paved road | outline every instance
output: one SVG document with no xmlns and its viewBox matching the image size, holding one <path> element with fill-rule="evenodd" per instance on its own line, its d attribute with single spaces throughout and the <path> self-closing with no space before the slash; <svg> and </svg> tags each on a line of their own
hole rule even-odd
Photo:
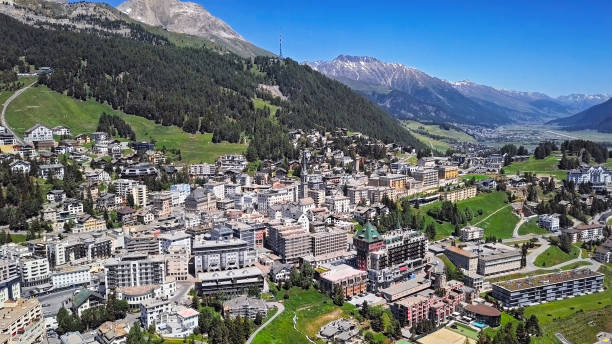
<svg viewBox="0 0 612 344">
<path fill-rule="evenodd" d="M 35 84 L 37 80 L 29 85 L 22 88 L 18 90 L 12 95 L 7 99 L 3 105 L 2 111 L 0 117 L 0 121 L 3 127 L 4 127 L 14 136 L 16 141 L 20 144 L 24 144 L 23 140 L 18 136 L 16 134 L 8 125 L 6 122 L 5 118 L 5 114 L 8 107 L 11 102 L 15 99 L 22 93 Z"/>
<path fill-rule="evenodd" d="M 271 307 L 272 307 L 276 306 L 278 310 L 277 311 L 274 315 L 263 324 L 254 332 L 251 335 L 246 342 L 246 344 L 250 344 L 256 336 L 261 330 L 267 326 L 285 310 L 284 306 L 282 303 L 274 302 L 270 302 L 267 304 Z"/>
<path fill-rule="evenodd" d="M 519 229 L 523 223 L 524 223 L 528 220 L 526 218 L 522 217 L 521 217 L 519 221 L 515 226 L 514 230 L 513 231 L 513 238 L 519 238 Z"/>
</svg>

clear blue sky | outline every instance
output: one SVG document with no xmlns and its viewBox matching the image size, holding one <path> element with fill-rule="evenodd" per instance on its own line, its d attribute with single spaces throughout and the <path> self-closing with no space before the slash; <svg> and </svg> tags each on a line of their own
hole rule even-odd
<svg viewBox="0 0 612 344">
<path fill-rule="evenodd" d="M 413 66 L 433 76 L 454 81 L 467 79 L 500 88 L 545 92 L 554 96 L 571 93 L 612 93 L 612 0 L 566 1 L 420 1 L 396 0 L 380 1 L 310 0 L 304 1 L 196 0 L 214 15 L 225 21 L 248 40 L 277 54 L 279 35 L 283 34 L 283 54 L 296 60 L 329 60 L 340 54 L 365 55 Z M 121 0 L 111 0 L 112 5 L 120 4 Z"/>
</svg>

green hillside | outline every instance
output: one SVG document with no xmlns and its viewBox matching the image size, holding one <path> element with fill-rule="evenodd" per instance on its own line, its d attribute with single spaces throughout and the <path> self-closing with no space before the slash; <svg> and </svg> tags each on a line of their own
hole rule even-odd
<svg viewBox="0 0 612 344">
<path fill-rule="evenodd" d="M 99 117 L 105 112 L 122 116 L 130 125 L 136 134 L 137 140 L 148 141 L 156 141 L 156 148 L 180 149 L 183 162 L 212 162 L 218 155 L 240 153 L 246 151 L 246 145 L 225 143 L 215 144 L 211 142 L 213 134 L 189 134 L 175 126 L 161 126 L 152 121 L 139 116 L 127 115 L 119 111 L 112 110 L 108 105 L 99 103 L 93 100 L 81 101 L 53 91 L 44 86 L 39 86 L 28 90 L 12 102 L 7 111 L 6 115 L 8 124 L 20 135 L 33 125 L 39 123 L 49 126 L 65 125 L 71 128 L 74 134 L 85 133 L 90 133 L 96 130 Z"/>
</svg>

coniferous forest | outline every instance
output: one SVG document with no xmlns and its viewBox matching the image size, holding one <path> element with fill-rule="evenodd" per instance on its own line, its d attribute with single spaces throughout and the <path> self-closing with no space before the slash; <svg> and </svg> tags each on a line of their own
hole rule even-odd
<svg viewBox="0 0 612 344">
<path fill-rule="evenodd" d="M 126 113 L 145 117 L 163 125 L 175 125 L 190 133 L 203 132 L 213 133 L 213 142 L 237 142 L 247 136 L 257 157 L 276 159 L 296 156 L 286 134 L 288 128 L 313 128 L 331 130 L 340 127 L 362 132 L 387 142 L 395 142 L 418 147 L 420 143 L 384 111 L 347 87 L 289 59 L 261 57 L 249 60 L 227 53 L 223 54 L 207 48 L 189 48 L 176 46 L 164 38 L 148 32 L 136 24 L 130 24 L 128 37 L 102 31 L 76 32 L 67 27 L 50 25 L 53 29 L 37 28 L 23 24 L 5 15 L 0 15 L 0 45 L 5 47 L 0 60 L 0 70 L 6 70 L 19 65 L 19 58 L 24 55 L 27 63 L 37 67 L 48 66 L 53 68 L 52 74 L 41 77 L 40 82 L 57 91 L 79 99 L 94 98 Z M 257 96 L 281 107 L 274 117 L 270 116 L 269 110 L 255 109 L 251 100 Z M 287 100 L 283 100 L 256 89 L 259 84 L 277 85 Z"/>
</svg>

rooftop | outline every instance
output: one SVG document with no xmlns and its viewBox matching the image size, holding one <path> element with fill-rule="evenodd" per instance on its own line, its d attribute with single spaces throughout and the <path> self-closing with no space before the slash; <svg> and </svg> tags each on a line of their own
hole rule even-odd
<svg viewBox="0 0 612 344">
<path fill-rule="evenodd" d="M 361 270 L 356 269 L 346 264 L 342 264 L 334 267 L 334 269 L 321 274 L 321 278 L 334 282 L 346 279 L 352 277 L 360 275 L 366 275 L 366 272 Z"/>
<path fill-rule="evenodd" d="M 355 238 L 357 238 L 365 241 L 369 243 L 377 241 L 382 240 L 382 238 L 375 226 L 374 226 L 369 222 L 364 225 L 362 229 L 361 229 L 356 233 Z"/>
<path fill-rule="evenodd" d="M 603 274 L 587 268 L 580 269 L 577 269 L 548 274 L 529 277 L 505 281 L 503 282 L 494 283 L 494 285 L 511 291 L 515 291 L 565 282 L 589 277 L 602 276 L 603 278 Z"/>
</svg>

